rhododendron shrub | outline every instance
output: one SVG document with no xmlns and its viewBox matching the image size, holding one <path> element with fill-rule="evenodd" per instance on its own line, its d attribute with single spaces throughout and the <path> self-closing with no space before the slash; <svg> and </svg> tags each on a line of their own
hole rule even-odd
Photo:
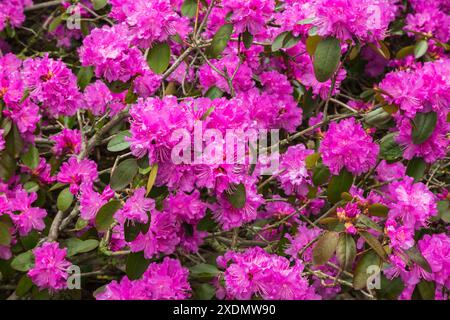
<svg viewBox="0 0 450 320">
<path fill-rule="evenodd" d="M 450 23 L 448 1 L 345 0 L 86 0 L 56 1 L 0 0 L 0 299 L 211 300 L 447 299 L 450 287 L 450 205 L 449 187 Z"/>
</svg>

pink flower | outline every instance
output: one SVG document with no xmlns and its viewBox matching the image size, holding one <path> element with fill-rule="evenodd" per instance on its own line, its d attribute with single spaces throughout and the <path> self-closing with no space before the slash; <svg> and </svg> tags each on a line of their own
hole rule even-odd
<svg viewBox="0 0 450 320">
<path fill-rule="evenodd" d="M 133 45 L 138 45 L 143 48 L 147 48 L 156 42 L 165 42 L 169 37 L 177 34 L 183 38 L 192 30 L 189 24 L 189 19 L 185 17 L 181 17 L 173 8 L 169 0 L 154 0 L 150 2 L 145 0 L 111 0 L 112 10 L 110 15 L 118 21 L 129 28 Z"/>
<path fill-rule="evenodd" d="M 149 229 L 146 234 L 139 233 L 136 239 L 131 242 L 130 245 L 132 252 L 136 252 L 143 251 L 146 258 L 151 259 L 155 255 L 160 253 L 169 254 L 173 253 L 181 238 L 178 236 L 179 226 L 176 217 L 164 211 L 162 212 L 155 210 L 153 210 Z"/>
<path fill-rule="evenodd" d="M 298 259 L 294 266 L 290 266 L 289 260 L 283 257 L 265 252 L 262 248 L 254 247 L 240 253 L 229 251 L 223 256 L 218 258 L 217 262 L 220 267 L 226 269 L 223 276 L 224 282 L 225 297 L 229 299 L 248 300 L 255 296 L 267 300 L 298 300 L 321 299 L 309 285 L 307 280 L 302 277 L 303 266 Z"/>
<path fill-rule="evenodd" d="M 52 291 L 65 289 L 67 286 L 66 282 L 68 277 L 67 268 L 72 264 L 65 259 L 67 253 L 67 249 L 60 249 L 57 242 L 46 242 L 40 247 L 35 248 L 33 252 L 35 259 L 35 264 L 33 268 L 28 271 L 28 275 L 35 284 L 41 289 L 48 289 Z"/>
<path fill-rule="evenodd" d="M 256 35 L 262 32 L 266 24 L 272 17 L 275 7 L 275 2 L 272 0 L 250 0 L 246 1 L 232 0 L 223 0 L 222 2 L 225 12 L 231 13 L 230 19 L 234 26 L 236 33 L 242 33 L 248 30 L 251 34 Z"/>
<path fill-rule="evenodd" d="M 377 175 L 377 179 L 383 182 L 387 182 L 398 179 L 402 179 L 405 176 L 406 172 L 406 167 L 400 162 L 398 162 L 390 164 L 385 161 L 387 160 L 382 160 L 378 166 L 377 167 L 376 171 Z"/>
<path fill-rule="evenodd" d="M 405 250 L 410 248 L 415 244 L 414 237 L 414 230 L 410 228 L 403 226 L 399 226 L 395 221 L 390 219 L 386 223 L 385 227 L 385 231 L 391 242 L 392 248 L 397 249 L 403 249 Z"/>
<path fill-rule="evenodd" d="M 98 178 L 97 166 L 95 162 L 87 159 L 79 160 L 75 157 L 71 157 L 67 162 L 63 163 L 57 176 L 57 181 L 64 184 L 70 184 L 70 190 L 73 194 L 77 194 L 80 186 L 84 182 L 93 182 Z"/>
<path fill-rule="evenodd" d="M 95 66 L 95 73 L 97 77 L 103 77 L 109 82 L 117 81 L 126 82 L 136 75 L 147 69 L 148 67 L 141 51 L 135 47 L 130 47 L 131 37 L 130 32 L 126 25 L 120 24 L 112 27 L 108 26 L 94 29 L 83 41 L 83 45 L 79 50 L 80 60 L 83 66 Z"/>
<path fill-rule="evenodd" d="M 161 85 L 161 81 L 162 77 L 159 75 L 154 73 L 150 70 L 146 70 L 143 74 L 139 76 L 134 80 L 133 87 L 134 92 L 143 98 L 147 98 L 153 95 Z"/>
<path fill-rule="evenodd" d="M 182 266 L 178 260 L 167 257 L 160 263 L 151 263 L 140 280 L 130 281 L 125 275 L 120 282 L 114 281 L 107 285 L 103 291 L 96 295 L 96 300 L 181 300 L 189 298 L 191 289 L 188 280 L 189 273 L 188 269 Z"/>
<path fill-rule="evenodd" d="M 200 200 L 200 192 L 196 190 L 190 195 L 180 192 L 175 195 L 171 195 L 166 199 L 165 206 L 166 210 L 171 214 L 176 216 L 180 219 L 190 224 L 194 224 L 200 220 L 205 216 L 207 207 L 205 203 Z"/>
<path fill-rule="evenodd" d="M 421 227 L 427 227 L 427 219 L 428 219 L 437 214 L 435 199 L 435 197 L 422 182 L 415 183 L 412 177 L 405 176 L 402 181 L 392 182 L 388 187 L 388 206 L 390 210 L 388 215 L 390 219 L 400 219 L 405 227 L 418 230 Z"/>
<path fill-rule="evenodd" d="M 53 117 L 57 117 L 60 115 L 72 116 L 77 111 L 80 106 L 81 96 L 77 86 L 77 78 L 67 66 L 60 60 L 53 60 L 46 55 L 42 58 L 28 58 L 23 63 L 23 78 L 26 85 L 30 90 L 30 97 L 35 103 L 40 103 L 47 114 Z"/>
<path fill-rule="evenodd" d="M 308 188 L 311 184 L 311 178 L 307 170 L 305 162 L 305 158 L 314 152 L 305 148 L 303 144 L 299 144 L 294 146 L 289 147 L 286 153 L 283 153 L 279 168 L 279 173 L 277 174 L 277 178 L 280 182 L 283 189 L 287 195 L 296 194 L 304 197 L 308 192 Z"/>
<path fill-rule="evenodd" d="M 126 201 L 124 205 L 120 210 L 115 213 L 115 219 L 122 224 L 123 224 L 128 220 L 134 221 L 142 223 L 147 223 L 149 218 L 149 214 L 155 209 L 155 201 L 150 198 L 146 198 L 146 188 L 142 187 L 134 191 L 133 195 Z"/>
<path fill-rule="evenodd" d="M 22 172 L 24 172 L 30 174 L 35 177 L 41 182 L 45 184 L 49 184 L 55 181 L 55 177 L 51 176 L 51 167 L 49 163 L 47 163 L 46 159 L 40 156 L 38 165 L 35 169 L 31 169 L 27 167 L 22 167 Z"/>
<path fill-rule="evenodd" d="M 53 148 L 53 152 L 59 157 L 65 154 L 79 154 L 81 150 L 82 138 L 80 131 L 75 129 L 73 130 L 65 128 L 60 132 L 50 138 L 55 142 L 55 146 Z"/>
<path fill-rule="evenodd" d="M 432 280 L 439 284 L 444 286 L 450 289 L 450 238 L 444 233 L 439 234 L 435 234 L 431 235 L 426 234 L 422 239 L 418 241 L 418 246 L 422 254 L 428 262 L 432 270 L 432 274 L 427 276 L 426 275 L 427 280 Z"/>
<path fill-rule="evenodd" d="M 17 214 L 10 214 L 10 218 L 13 220 L 14 224 L 18 231 L 21 236 L 27 235 L 30 231 L 34 229 L 40 231 L 42 231 L 45 227 L 44 219 L 47 215 L 46 210 L 40 208 L 32 207 L 32 203 L 36 201 L 38 195 L 34 192 L 28 193 L 23 189 L 19 188 L 10 195 L 9 200 L 9 210 L 12 212 L 17 212 Z"/>
<path fill-rule="evenodd" d="M 79 199 L 80 203 L 80 215 L 83 219 L 88 221 L 94 219 L 101 207 L 107 203 L 110 198 L 114 197 L 114 192 L 108 185 L 101 194 L 94 191 L 93 188 L 92 182 L 88 181 L 81 184 L 80 191 Z"/>
<path fill-rule="evenodd" d="M 213 207 L 214 217 L 220 224 L 224 230 L 229 230 L 240 226 L 245 223 L 250 222 L 256 219 L 258 207 L 264 203 L 264 200 L 261 195 L 257 193 L 256 186 L 250 177 L 243 182 L 246 190 L 246 198 L 244 206 L 241 208 L 235 208 L 231 203 L 227 194 L 227 192 L 234 192 L 232 187 L 229 191 L 225 191 L 218 196 L 218 203 Z"/>
<path fill-rule="evenodd" d="M 321 144 L 319 149 L 322 154 L 323 163 L 328 166 L 332 174 L 336 175 L 344 168 L 356 175 L 369 171 L 376 163 L 379 150 L 379 145 L 373 142 L 372 137 L 366 133 L 360 124 L 356 122 L 354 118 L 343 120 L 338 123 L 332 122 L 329 127 Z"/>
<path fill-rule="evenodd" d="M 24 8 L 32 4 L 32 0 L 3 0 L 0 4 L 0 32 L 5 28 L 8 23 L 13 27 L 19 27 L 24 22 L 25 18 L 24 12 Z"/>
</svg>

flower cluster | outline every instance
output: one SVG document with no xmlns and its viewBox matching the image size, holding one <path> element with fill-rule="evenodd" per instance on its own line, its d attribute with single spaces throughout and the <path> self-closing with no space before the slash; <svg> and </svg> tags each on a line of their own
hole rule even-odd
<svg viewBox="0 0 450 320">
<path fill-rule="evenodd" d="M 114 281 L 107 285 L 104 290 L 96 295 L 96 299 L 101 300 L 181 300 L 189 297 L 191 289 L 188 280 L 189 271 L 181 265 L 178 260 L 166 257 L 161 263 L 151 263 L 143 275 L 141 279 L 132 281 L 125 276 L 120 282 Z"/>
<path fill-rule="evenodd" d="M 300 300 L 321 299 L 314 290 L 302 276 L 303 266 L 299 260 L 294 266 L 290 266 L 289 260 L 283 257 L 276 255 L 272 255 L 266 252 L 262 248 L 255 247 L 240 253 L 229 251 L 223 256 L 219 257 L 217 262 L 220 267 L 226 269 L 223 275 L 224 281 L 224 288 L 218 291 L 219 298 L 225 297 L 229 299 L 247 300 L 253 297 L 259 297 L 269 300 Z"/>
</svg>

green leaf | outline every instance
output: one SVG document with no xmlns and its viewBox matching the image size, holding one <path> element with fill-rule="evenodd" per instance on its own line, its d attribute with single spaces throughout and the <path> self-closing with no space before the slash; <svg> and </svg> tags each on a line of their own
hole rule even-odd
<svg viewBox="0 0 450 320">
<path fill-rule="evenodd" d="M 313 172 L 312 180 L 315 186 L 319 186 L 325 183 L 328 179 L 330 175 L 330 173 L 329 168 L 322 164 L 318 164 L 320 165 L 317 165 Z"/>
<path fill-rule="evenodd" d="M 325 82 L 331 78 L 338 68 L 341 57 L 341 50 L 339 41 L 335 38 L 326 38 L 319 42 L 316 48 L 314 55 L 314 71 L 316 78 L 319 82 Z"/>
<path fill-rule="evenodd" d="M 435 300 L 435 293 L 436 291 L 435 282 L 423 280 L 417 284 L 415 289 L 419 291 L 418 292 L 423 300 Z M 414 298 L 414 293 L 413 295 L 413 300 Z"/>
<path fill-rule="evenodd" d="M 130 146 L 130 142 L 126 141 L 124 137 L 131 137 L 131 133 L 127 130 L 121 132 L 117 134 L 109 141 L 107 146 L 107 150 L 111 152 L 119 152 L 128 149 Z"/>
<path fill-rule="evenodd" d="M 421 158 L 415 157 L 409 161 L 406 170 L 406 175 L 413 177 L 416 182 L 421 180 L 425 173 L 426 169 L 426 162 Z"/>
<path fill-rule="evenodd" d="M 253 35 L 247 30 L 242 34 L 242 38 L 244 45 L 245 48 L 248 49 L 252 46 L 253 40 Z"/>
<path fill-rule="evenodd" d="M 7 224 L 0 221 L 0 245 L 3 246 L 9 246 L 9 245 L 11 242 L 11 235 L 9 231 L 9 227 Z"/>
<path fill-rule="evenodd" d="M 293 36 L 291 32 L 289 32 L 283 40 L 283 48 L 287 49 L 291 48 L 297 44 L 300 40 L 302 38 Z"/>
<path fill-rule="evenodd" d="M 16 161 L 6 152 L 1 152 L 0 155 L 0 177 L 3 181 L 7 181 L 14 175 L 17 165 Z"/>
<path fill-rule="evenodd" d="M 222 97 L 224 93 L 220 89 L 215 86 L 213 86 L 208 89 L 209 90 L 205 93 L 205 97 L 207 97 L 211 99 L 214 99 Z"/>
<path fill-rule="evenodd" d="M 379 299 L 396 300 L 397 300 L 404 288 L 404 284 L 400 277 L 395 278 L 391 280 L 387 279 L 384 275 L 381 275 L 380 284 L 380 288 L 377 292 L 377 296 Z"/>
<path fill-rule="evenodd" d="M 353 176 L 345 168 L 336 176 L 332 177 L 328 186 L 327 195 L 329 202 L 335 203 L 341 200 L 341 193 L 349 191 L 352 185 L 353 181 Z"/>
<path fill-rule="evenodd" d="M 207 48 L 206 52 L 209 57 L 214 58 L 218 57 L 223 51 L 226 47 L 231 37 L 233 30 L 233 25 L 231 24 L 224 24 L 224 25 L 220 27 L 216 34 L 214 36 L 212 40 L 211 45 Z"/>
<path fill-rule="evenodd" d="M 193 288 L 194 294 L 194 298 L 197 300 L 211 300 L 215 295 L 215 289 L 212 285 L 205 283 L 200 283 L 202 284 L 194 285 Z"/>
<path fill-rule="evenodd" d="M 24 146 L 24 142 L 22 137 L 16 124 L 13 124 L 11 129 L 7 137 L 6 138 L 6 149 L 11 156 L 15 158 L 18 158 L 22 151 Z"/>
<path fill-rule="evenodd" d="M 138 165 L 136 159 L 131 158 L 125 160 L 119 164 L 112 174 L 110 181 L 110 185 L 112 189 L 116 191 L 120 190 L 124 188 L 131 183 L 138 171 Z"/>
<path fill-rule="evenodd" d="M 361 227 L 366 227 L 370 228 L 379 232 L 382 232 L 383 230 L 379 225 L 368 217 L 364 215 L 361 215 L 358 217 L 357 226 Z"/>
<path fill-rule="evenodd" d="M 65 244 L 67 248 L 67 256 L 69 257 L 73 256 L 77 254 L 84 253 L 91 251 L 97 248 L 99 244 L 99 241 L 94 239 L 83 240 L 76 238 L 70 238 L 65 241 Z"/>
<path fill-rule="evenodd" d="M 369 214 L 373 216 L 384 217 L 386 217 L 389 211 L 389 208 L 386 206 L 382 204 L 377 203 L 375 204 L 369 205 L 368 210 Z"/>
<path fill-rule="evenodd" d="M 388 257 L 388 256 L 382 245 L 377 238 L 376 238 L 370 233 L 366 231 L 360 231 L 359 233 L 369 246 L 385 261 L 387 261 Z"/>
<path fill-rule="evenodd" d="M 87 87 L 94 75 L 93 68 L 90 66 L 87 67 L 81 67 L 77 75 L 77 82 L 80 89 L 83 90 Z"/>
<path fill-rule="evenodd" d="M 118 200 L 113 199 L 101 207 L 96 216 L 95 221 L 96 227 L 98 231 L 105 231 L 111 226 L 114 221 L 113 217 L 115 212 L 119 210 L 122 206 L 120 201 Z"/>
<path fill-rule="evenodd" d="M 118 80 L 108 83 L 107 84 L 108 88 L 114 93 L 121 93 L 125 91 L 130 89 L 131 85 L 131 82 L 123 82 Z"/>
<path fill-rule="evenodd" d="M 75 230 L 78 231 L 84 229 L 89 223 L 89 221 L 82 219 L 84 218 L 79 217 L 77 220 L 76 224 L 75 225 Z"/>
<path fill-rule="evenodd" d="M 396 134 L 394 133 L 390 133 L 383 137 L 380 142 L 380 157 L 388 161 L 393 161 L 402 157 L 403 153 L 402 149 L 394 140 Z"/>
<path fill-rule="evenodd" d="M 367 288 L 367 281 L 369 277 L 374 274 L 370 273 L 368 268 L 371 266 L 381 266 L 381 260 L 379 256 L 375 252 L 371 250 L 363 255 L 356 265 L 354 272 L 353 283 L 353 287 L 357 290 L 361 290 Z"/>
<path fill-rule="evenodd" d="M 70 192 L 70 188 L 65 188 L 67 189 L 63 189 L 59 194 L 57 200 L 57 206 L 58 210 L 63 211 L 63 212 L 70 208 L 70 207 L 72 204 L 74 197 L 72 193 Z"/>
<path fill-rule="evenodd" d="M 144 254 L 142 251 L 141 252 L 131 253 L 128 255 L 126 263 L 126 273 L 129 279 L 132 280 L 136 280 L 140 278 L 147 269 L 150 263 L 150 260 L 145 259 Z"/>
<path fill-rule="evenodd" d="M 436 112 L 432 111 L 427 113 L 417 113 L 413 121 L 412 137 L 413 143 L 417 145 L 425 142 L 433 133 L 435 129 L 437 122 L 437 116 Z"/>
<path fill-rule="evenodd" d="M 22 297 L 27 293 L 29 292 L 33 285 L 33 283 L 30 278 L 26 275 L 23 275 L 19 281 L 16 288 L 15 292 L 18 297 Z"/>
<path fill-rule="evenodd" d="M 242 182 L 230 191 L 227 191 L 226 195 L 228 200 L 234 208 L 239 209 L 243 208 L 245 206 L 246 200 L 246 191 L 245 186 Z"/>
<path fill-rule="evenodd" d="M 317 48 L 317 46 L 322 39 L 320 36 L 316 35 L 314 36 L 309 36 L 306 40 L 306 49 L 308 53 L 310 56 L 314 56 L 314 54 Z"/>
<path fill-rule="evenodd" d="M 318 153 L 313 153 L 309 155 L 305 158 L 305 164 L 307 169 L 313 169 L 316 165 L 318 161 L 320 158 L 320 154 Z"/>
<path fill-rule="evenodd" d="M 439 214 L 440 219 L 447 223 L 450 223 L 450 202 L 447 200 L 442 200 L 444 201 L 440 201 L 437 203 L 437 207 Z"/>
<path fill-rule="evenodd" d="M 23 186 L 25 190 L 29 193 L 40 191 L 39 190 L 40 187 L 39 184 L 34 181 L 27 181 Z"/>
<path fill-rule="evenodd" d="M 39 162 L 39 152 L 37 148 L 33 145 L 30 145 L 27 152 L 23 154 L 22 153 L 21 160 L 25 166 L 33 170 L 34 169 L 38 166 Z"/>
<path fill-rule="evenodd" d="M 354 261 L 356 257 L 356 245 L 354 240 L 351 235 L 346 233 L 342 233 L 339 238 L 336 250 L 336 254 L 340 267 L 344 270 L 348 270 L 351 268 Z"/>
<path fill-rule="evenodd" d="M 221 271 L 215 266 L 210 264 L 200 263 L 202 264 L 197 264 L 190 268 L 190 275 L 195 278 L 213 278 L 218 275 Z"/>
<path fill-rule="evenodd" d="M 182 3 L 181 11 L 182 15 L 187 17 L 191 18 L 195 16 L 197 11 L 197 0 L 184 0 L 183 5 Z"/>
<path fill-rule="evenodd" d="M 330 260 L 333 256 L 336 250 L 337 245 L 339 240 L 339 233 L 332 231 L 325 231 L 319 238 L 315 246 L 312 251 L 313 257 L 313 265 L 323 265 Z"/>
<path fill-rule="evenodd" d="M 364 121 L 371 126 L 373 126 L 382 129 L 391 121 L 392 117 L 392 115 L 387 112 L 382 108 L 378 108 L 376 109 L 371 111 L 364 116 Z"/>
<path fill-rule="evenodd" d="M 272 52 L 275 52 L 282 48 L 283 46 L 284 41 L 286 37 L 289 33 L 289 31 L 285 31 L 281 33 L 274 39 L 274 41 L 271 47 Z"/>
<path fill-rule="evenodd" d="M 108 0 L 92 0 L 93 7 L 95 11 L 101 10 L 103 8 L 108 4 Z"/>
<path fill-rule="evenodd" d="M 417 264 L 429 273 L 432 273 L 432 270 L 427 260 L 423 257 L 422 253 L 418 250 L 416 246 L 414 246 L 409 249 L 404 251 L 411 261 Z"/>
<path fill-rule="evenodd" d="M 34 256 L 31 250 L 25 252 L 18 255 L 12 260 L 11 265 L 12 268 L 18 271 L 25 272 L 32 268 L 34 265 Z"/>
<path fill-rule="evenodd" d="M 166 43 L 157 43 L 150 49 L 148 54 L 147 59 L 148 64 L 153 71 L 158 74 L 162 74 L 168 67 L 170 62 L 171 51 L 169 45 Z"/>
<path fill-rule="evenodd" d="M 129 242 L 134 241 L 141 231 L 141 227 L 140 223 L 130 220 L 127 219 L 125 222 L 124 229 L 124 236 L 126 241 Z"/>
<path fill-rule="evenodd" d="M 418 41 L 414 47 L 414 55 L 416 59 L 418 59 L 425 55 L 428 50 L 428 44 L 427 40 L 423 39 L 419 41 Z"/>
</svg>

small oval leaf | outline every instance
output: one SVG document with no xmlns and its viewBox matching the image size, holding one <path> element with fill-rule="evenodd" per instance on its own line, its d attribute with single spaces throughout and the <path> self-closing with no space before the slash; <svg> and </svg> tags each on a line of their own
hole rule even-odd
<svg viewBox="0 0 450 320">
<path fill-rule="evenodd" d="M 323 265 L 331 259 L 335 252 L 338 243 L 339 237 L 339 233 L 332 231 L 327 231 L 321 236 L 320 236 L 312 252 L 313 256 L 313 261 L 314 265 Z"/>
<path fill-rule="evenodd" d="M 124 188 L 131 183 L 138 171 L 138 165 L 136 159 L 131 158 L 125 160 L 119 164 L 112 174 L 110 181 L 110 185 L 112 189 L 116 191 L 120 190 Z"/>
<path fill-rule="evenodd" d="M 339 65 L 341 57 L 341 49 L 340 44 L 338 39 L 334 38 L 326 38 L 318 43 L 314 55 L 314 71 L 316 78 L 320 82 L 325 82 L 329 80 L 333 75 L 336 71 Z"/>
<path fill-rule="evenodd" d="M 148 64 L 153 71 L 158 74 L 162 74 L 168 67 L 170 62 L 170 58 L 171 52 L 169 45 L 166 43 L 158 43 L 153 45 L 153 47 L 149 50 L 148 54 L 147 59 Z"/>
</svg>

